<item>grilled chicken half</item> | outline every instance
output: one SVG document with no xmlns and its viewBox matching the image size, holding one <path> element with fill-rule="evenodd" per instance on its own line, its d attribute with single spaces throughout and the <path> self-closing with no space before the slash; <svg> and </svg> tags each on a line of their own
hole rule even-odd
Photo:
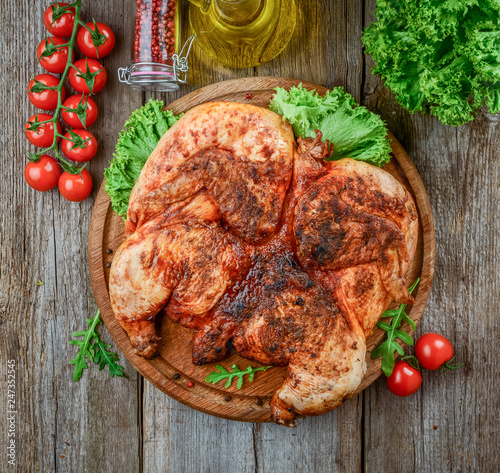
<svg viewBox="0 0 500 473">
<path fill-rule="evenodd" d="M 126 229 L 127 238 L 114 256 L 109 283 L 112 308 L 138 354 L 149 358 L 156 354 L 159 341 L 153 323 L 160 312 L 186 327 L 197 329 L 193 342 L 193 364 L 215 363 L 227 356 L 230 339 L 239 355 L 262 363 L 288 367 L 288 376 L 272 398 L 271 407 L 274 422 L 289 426 L 295 425 L 297 415 L 319 415 L 335 408 L 356 391 L 365 373 L 366 336 L 392 299 L 411 304 L 414 300 L 408 292 L 405 275 L 416 249 L 418 222 L 414 202 L 404 187 L 388 173 L 373 166 L 348 159 L 326 163 L 330 148 L 320 138 L 294 141 L 292 130 L 280 117 L 267 109 L 234 103 L 216 102 L 194 107 L 165 134 L 145 166 L 131 196 Z"/>
</svg>

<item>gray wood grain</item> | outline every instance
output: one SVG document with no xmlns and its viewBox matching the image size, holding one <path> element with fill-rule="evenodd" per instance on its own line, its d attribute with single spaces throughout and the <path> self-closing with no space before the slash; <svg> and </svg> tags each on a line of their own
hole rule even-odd
<svg viewBox="0 0 500 473">
<path fill-rule="evenodd" d="M 496 303 L 499 299 L 500 237 L 499 210 L 500 119 L 482 112 L 474 122 L 458 128 L 445 126 L 432 116 L 411 115 L 395 103 L 394 97 L 369 70 L 373 64 L 369 57 L 364 94 L 367 106 L 380 113 L 413 160 L 422 177 L 432 205 L 436 227 L 437 253 L 436 273 L 430 298 L 416 336 L 435 331 L 447 336 L 454 346 L 457 359 L 466 361 L 465 368 L 455 373 L 425 372 L 421 390 L 409 398 L 400 398 L 390 395 L 382 378 L 365 391 L 365 471 L 431 472 L 438 471 L 498 471 L 500 456 L 497 449 L 491 449 L 486 445 L 499 445 L 500 438 L 497 420 L 500 414 L 500 391 L 494 368 L 500 361 L 500 355 L 496 345 L 500 332 Z M 368 21 L 372 21 L 375 1 L 368 1 Z"/>
<path fill-rule="evenodd" d="M 45 34 L 41 19 L 48 1 L 5 0 L 0 3 L 2 61 L 0 65 L 0 119 L 4 154 L 0 162 L 0 363 L 0 401 L 6 406 L 6 359 L 17 360 L 17 468 L 4 471 L 121 472 L 328 472 L 495 471 L 500 463 L 499 431 L 495 423 L 500 414 L 499 387 L 495 375 L 500 356 L 495 344 L 500 335 L 500 324 L 494 305 L 499 299 L 499 197 L 500 119 L 483 113 L 473 123 L 457 129 L 442 125 L 432 117 L 407 114 L 370 71 L 370 58 L 364 60 L 360 40 L 363 23 L 371 21 L 375 1 L 321 0 L 299 1 L 299 22 L 294 37 L 282 54 L 269 63 L 254 69 L 231 70 L 203 57 L 196 45 L 191 56 L 189 85 L 172 94 L 159 94 L 166 103 L 200 87 L 220 80 L 259 75 L 294 77 L 331 87 L 342 85 L 357 98 L 382 115 L 415 162 L 425 182 L 435 214 L 438 254 L 434 289 L 417 334 L 434 331 L 447 335 L 455 345 L 458 358 L 468 361 L 464 370 L 452 374 L 425 373 L 423 388 L 411 398 L 399 399 L 389 393 L 382 379 L 337 410 L 325 416 L 301 420 L 295 431 L 265 424 L 255 425 L 214 418 L 187 408 L 144 382 L 122 358 L 129 380 L 113 379 L 92 367 L 78 384 L 72 382 L 69 362 L 76 350 L 68 344 L 71 332 L 84 328 L 84 318 L 96 309 L 87 272 L 86 245 L 93 199 L 75 205 L 66 201 L 55 191 L 37 194 L 24 183 L 23 174 L 27 144 L 23 135 L 24 120 L 33 112 L 24 91 L 31 76 L 42 71 L 36 64 L 35 47 Z M 134 0 L 84 1 L 84 16 L 110 23 L 117 35 L 117 48 L 103 61 L 108 69 L 108 86 L 95 98 L 101 115 L 93 128 L 101 148 L 89 166 L 97 189 L 123 123 L 130 113 L 148 98 L 117 82 L 116 68 L 129 62 Z M 5 446 L 7 434 L 2 410 L 0 443 Z M 101 326 L 102 339 L 114 345 L 107 332 Z M 187 15 L 184 16 L 184 32 L 188 31 Z"/>
<path fill-rule="evenodd" d="M 1 66 L 0 85 L 3 158 L 0 162 L 0 172 L 5 178 L 0 181 L 0 249 L 0 309 L 2 329 L 0 333 L 1 387 L 2 397 L 5 392 L 5 361 L 13 358 L 17 364 L 17 468 L 8 471 L 28 472 L 138 471 L 140 463 L 138 454 L 140 443 L 138 389 L 138 377 L 135 371 L 125 364 L 129 380 L 113 379 L 93 366 L 77 384 L 72 381 L 72 370 L 68 363 L 76 355 L 76 349 L 68 344 L 72 332 L 85 328 L 85 318 L 95 313 L 96 308 L 88 276 L 86 243 L 93 204 L 93 197 L 80 204 L 65 201 L 56 190 L 38 194 L 24 183 L 23 172 L 28 143 L 24 137 L 24 121 L 36 111 L 27 99 L 26 89 L 31 75 L 43 72 L 36 60 L 35 49 L 46 33 L 41 20 L 47 1 L 2 1 L 0 16 L 4 33 L 0 39 L 4 56 Z M 125 115 L 141 104 L 126 88 L 118 90 L 115 69 L 130 56 L 122 47 L 117 47 L 112 56 L 102 60 L 110 72 L 108 86 L 95 98 L 101 115 L 93 128 L 101 148 L 89 167 L 94 180 L 94 197 L 102 178 L 103 168 L 112 151 Z M 116 33 L 118 46 L 128 32 L 124 26 L 131 12 L 131 2 L 124 0 L 112 2 L 84 2 L 83 15 L 89 22 L 93 17 L 110 23 Z M 100 330 L 103 340 L 114 345 L 103 326 Z M 6 445 L 3 413 L 0 440 Z M 5 458 L 2 454 L 0 469 L 4 472 Z M 41 286 L 36 285 L 37 278 L 45 283 Z"/>
</svg>

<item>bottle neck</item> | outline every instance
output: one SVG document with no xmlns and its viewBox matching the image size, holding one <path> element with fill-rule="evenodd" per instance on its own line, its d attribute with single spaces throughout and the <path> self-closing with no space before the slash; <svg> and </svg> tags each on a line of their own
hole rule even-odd
<svg viewBox="0 0 500 473">
<path fill-rule="evenodd" d="M 237 26 L 243 26 L 251 23 L 259 16 L 264 6 L 265 0 L 212 0 L 216 11 L 224 22 Z"/>
</svg>

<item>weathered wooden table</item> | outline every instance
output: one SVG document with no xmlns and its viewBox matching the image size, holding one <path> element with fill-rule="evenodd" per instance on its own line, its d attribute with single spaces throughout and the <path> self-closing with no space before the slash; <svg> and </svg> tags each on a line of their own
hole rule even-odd
<svg viewBox="0 0 500 473">
<path fill-rule="evenodd" d="M 407 114 L 395 102 L 393 96 L 371 72 L 371 59 L 364 56 L 360 40 L 363 27 L 372 20 L 376 0 L 300 0 L 300 18 L 292 41 L 279 57 L 262 67 L 233 71 L 203 58 L 196 46 L 192 55 L 189 83 L 176 93 L 160 96 L 167 102 L 204 85 L 231 78 L 266 75 L 297 78 L 331 87 L 342 85 L 362 103 L 381 114 L 414 161 L 426 185 L 434 213 L 437 235 L 437 264 L 434 286 L 418 334 L 436 330 L 452 340 L 459 359 L 467 360 L 464 370 L 444 375 L 425 372 L 422 389 L 410 398 L 397 398 L 389 393 L 382 379 L 329 415 L 301 420 L 295 431 L 269 424 L 246 424 L 207 416 L 173 401 L 141 378 L 124 359 L 128 379 L 113 379 L 93 366 L 74 384 L 69 363 L 76 349 L 68 344 L 72 332 L 85 328 L 84 318 L 96 312 L 87 267 L 87 237 L 93 202 L 125 117 L 149 98 L 118 82 L 116 70 L 130 61 L 131 25 L 135 0 L 83 1 L 84 17 L 110 23 L 118 38 L 114 53 L 103 61 L 109 73 L 108 87 L 95 98 L 101 114 L 93 128 L 101 148 L 89 166 L 94 180 L 93 196 L 79 205 L 63 200 L 56 190 L 43 194 L 32 191 L 23 180 L 27 143 L 23 136 L 24 120 L 34 113 L 25 93 L 30 76 L 41 72 L 35 57 L 36 44 L 46 35 L 41 18 L 48 1 L 0 1 L 2 60 L 0 64 L 1 130 L 3 154 L 0 164 L 0 372 L 2 421 L 0 470 L 24 472 L 306 472 L 361 471 L 373 472 L 500 471 L 499 436 L 500 394 L 498 379 L 500 320 L 498 313 L 500 201 L 499 189 L 500 119 L 482 112 L 474 122 L 460 128 L 446 127 L 433 117 Z M 5 450 L 7 442 L 7 363 L 11 358 L 17 362 L 17 467 L 8 467 Z M 113 343 L 104 328 L 100 328 L 105 341 Z"/>
</svg>

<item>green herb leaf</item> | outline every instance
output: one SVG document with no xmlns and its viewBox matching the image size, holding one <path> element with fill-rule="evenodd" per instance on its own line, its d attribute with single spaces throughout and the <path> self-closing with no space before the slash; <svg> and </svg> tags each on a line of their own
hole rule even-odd
<svg viewBox="0 0 500 473">
<path fill-rule="evenodd" d="M 177 122 L 181 115 L 176 116 L 170 111 L 163 111 L 163 101 L 151 100 L 142 107 L 134 111 L 126 123 L 119 136 L 114 157 L 111 161 L 109 167 L 104 171 L 105 179 L 105 189 L 110 197 L 113 209 L 119 215 L 126 218 L 130 195 L 144 165 L 165 132 Z"/>
<path fill-rule="evenodd" d="M 96 343 L 96 350 L 94 359 L 95 363 L 99 363 L 99 370 L 101 371 L 106 366 L 108 366 L 111 377 L 118 376 L 122 377 L 126 377 L 123 372 L 124 368 L 120 365 L 116 363 L 120 359 L 116 353 L 107 351 L 107 349 L 111 348 L 111 345 L 106 344 L 99 340 Z"/>
<path fill-rule="evenodd" d="M 212 372 L 205 378 L 205 382 L 215 384 L 222 380 L 227 379 L 227 380 L 224 386 L 226 389 L 230 387 L 233 379 L 236 377 L 238 378 L 237 384 L 237 388 L 241 389 L 243 382 L 243 378 L 245 375 L 249 375 L 249 382 L 252 382 L 254 378 L 256 372 L 260 371 L 264 371 L 272 367 L 270 366 L 261 367 L 257 368 L 253 368 L 249 366 L 244 370 L 239 369 L 237 365 L 233 363 L 232 368 L 232 372 L 228 371 L 223 367 L 217 364 L 216 367 L 219 371 Z"/>
<path fill-rule="evenodd" d="M 44 282 L 40 280 L 37 280 L 36 283 L 37 287 L 38 286 L 44 285 Z"/>
<path fill-rule="evenodd" d="M 97 326 L 102 323 L 100 316 L 100 311 L 98 310 L 94 318 L 86 319 L 89 329 L 73 333 L 74 338 L 84 337 L 82 339 L 72 340 L 68 343 L 79 347 L 79 351 L 76 357 L 70 361 L 70 365 L 74 365 L 73 381 L 77 382 L 81 379 L 84 369 L 88 369 L 87 360 L 92 361 L 98 364 L 101 371 L 107 364 L 111 377 L 118 376 L 125 377 L 122 366 L 116 363 L 118 356 L 114 353 L 106 350 L 111 346 L 102 342 L 96 330 Z"/>
<path fill-rule="evenodd" d="M 269 108 L 282 116 L 284 120 L 288 120 L 292 126 L 296 138 L 301 137 L 315 137 L 318 128 L 323 134 L 322 140 L 327 140 L 334 145 L 333 153 L 328 160 L 336 160 L 347 157 L 354 159 L 368 162 L 377 166 L 382 166 L 390 160 L 390 141 L 386 138 L 387 132 L 385 124 L 379 116 L 371 112 L 365 107 L 357 105 L 353 97 L 340 87 L 335 88 L 327 93 L 322 97 L 315 91 L 308 91 L 301 84 L 297 87 L 292 87 L 288 91 L 280 87 L 276 88 L 276 93 L 270 104 Z"/>
<path fill-rule="evenodd" d="M 94 361 L 95 351 L 94 344 L 95 340 L 99 338 L 95 330 L 96 326 L 100 323 L 100 312 L 98 311 L 95 317 L 91 319 L 86 319 L 86 321 L 89 326 L 88 330 L 85 330 L 73 333 L 73 337 L 77 338 L 82 337 L 84 339 L 69 341 L 70 345 L 75 345 L 79 347 L 79 351 L 76 357 L 70 361 L 70 365 L 74 365 L 73 381 L 79 381 L 83 373 L 83 370 L 88 368 L 86 360 Z"/>
<path fill-rule="evenodd" d="M 399 339 L 403 342 L 409 345 L 413 345 L 413 340 L 409 334 L 399 328 L 404 320 L 408 321 L 414 331 L 415 329 L 415 324 L 405 312 L 406 304 L 401 304 L 399 308 L 385 311 L 380 318 L 385 318 L 392 317 L 391 323 L 384 321 L 378 321 L 377 326 L 387 332 L 387 339 L 372 351 L 371 358 L 374 359 L 382 357 L 382 370 L 386 376 L 391 376 L 395 363 L 394 351 L 398 351 L 399 355 L 404 355 L 403 347 L 395 339 Z M 409 288 L 410 295 L 421 280 L 419 277 Z"/>
</svg>

